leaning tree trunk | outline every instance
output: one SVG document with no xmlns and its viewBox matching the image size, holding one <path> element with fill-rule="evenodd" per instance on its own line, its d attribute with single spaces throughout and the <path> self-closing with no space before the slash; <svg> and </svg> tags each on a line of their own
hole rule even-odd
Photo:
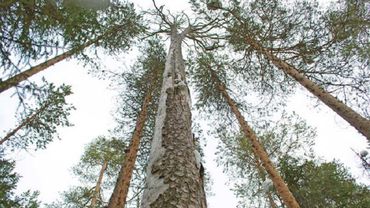
<svg viewBox="0 0 370 208">
<path fill-rule="evenodd" d="M 181 50 L 181 44 L 188 29 L 179 34 L 173 26 L 171 34 L 171 42 L 169 51 L 167 57 L 163 77 L 163 81 L 155 124 L 155 128 L 154 133 L 147 171 L 146 186 L 144 190 L 141 206 L 143 208 L 186 208 L 190 207 L 197 208 L 206 208 L 206 202 L 203 184 L 203 169 L 200 162 L 200 156 L 196 149 L 191 130 L 191 103 L 189 91 L 185 77 L 185 68 Z"/>
<path fill-rule="evenodd" d="M 0 93 L 1 93 L 12 87 L 13 87 L 17 86 L 20 82 L 24 81 L 30 77 L 42 71 L 55 64 L 68 58 L 87 47 L 93 44 L 96 41 L 90 41 L 85 44 L 76 48 L 70 50 L 66 52 L 52 58 L 44 62 L 32 67 L 27 70 L 20 73 L 12 77 L 11 77 L 4 81 L 0 81 Z"/>
<path fill-rule="evenodd" d="M 149 89 L 145 96 L 139 115 L 137 119 L 135 128 L 128 151 L 125 155 L 114 190 L 109 201 L 108 208 L 124 208 L 126 201 L 132 175 L 139 147 L 141 136 L 147 116 L 148 107 L 151 101 L 152 95 L 152 91 L 153 90 Z"/>
<path fill-rule="evenodd" d="M 50 102 L 48 102 L 41 107 L 34 113 L 29 116 L 25 119 L 14 129 L 8 133 L 7 133 L 5 137 L 3 137 L 0 141 L 0 145 L 7 141 L 13 136 L 20 130 L 27 125 L 32 123 L 37 117 L 39 115 L 46 110 L 46 109 L 50 104 Z"/>
<path fill-rule="evenodd" d="M 282 178 L 279 173 L 274 166 L 269 157 L 267 153 L 264 149 L 260 142 L 258 141 L 257 136 L 253 130 L 248 124 L 239 110 L 234 100 L 228 94 L 224 85 L 218 78 L 214 71 L 211 68 L 210 70 L 212 78 L 217 84 L 217 88 L 224 98 L 230 107 L 232 112 L 234 113 L 245 136 L 251 144 L 253 153 L 254 153 L 255 157 L 259 159 L 262 163 L 262 164 L 266 171 L 269 175 L 277 191 L 283 200 L 286 206 L 290 208 L 298 208 L 300 207 L 295 198 Z"/>
<path fill-rule="evenodd" d="M 266 180 L 266 176 L 262 167 L 260 160 L 259 161 L 256 157 L 255 159 L 255 163 L 260 179 L 265 181 Z M 271 194 L 270 190 L 265 190 L 266 194 L 265 192 L 267 198 L 270 205 L 270 208 L 277 208 L 277 206 Z"/>
<path fill-rule="evenodd" d="M 88 41 L 84 44 L 83 44 L 63 53 L 48 60 L 44 62 L 30 68 L 29 69 L 11 77 L 4 81 L 0 81 L 0 93 L 1 93 L 12 87 L 16 86 L 21 82 L 42 71 L 53 65 L 66 59 L 82 51 L 86 48 L 92 45 L 97 43 L 107 35 L 108 35 L 117 31 L 118 26 L 114 26 L 111 28 L 102 35 L 98 36 L 96 39 Z"/>
<path fill-rule="evenodd" d="M 269 60 L 278 68 L 293 78 L 314 95 L 339 115 L 362 134 L 370 141 L 370 120 L 369 120 L 362 116 L 342 102 L 318 85 L 309 79 L 302 73 L 301 73 L 293 66 L 283 60 L 280 59 L 272 53 L 261 46 L 260 44 L 250 37 L 246 37 L 245 39 L 247 43 L 251 45 L 254 49 L 265 56 Z"/>
<path fill-rule="evenodd" d="M 91 201 L 90 208 L 96 208 L 97 206 L 97 202 L 100 192 L 103 179 L 104 174 L 108 166 L 108 162 L 109 161 L 105 160 L 102 165 L 101 169 L 99 173 L 98 179 L 93 193 Z"/>
</svg>

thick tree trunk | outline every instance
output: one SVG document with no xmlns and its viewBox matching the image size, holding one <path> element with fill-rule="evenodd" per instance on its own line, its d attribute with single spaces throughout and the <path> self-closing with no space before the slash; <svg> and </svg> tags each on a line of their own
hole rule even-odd
<svg viewBox="0 0 370 208">
<path fill-rule="evenodd" d="M 172 31 L 170 48 L 167 57 L 163 78 L 163 82 L 156 119 L 154 135 L 149 160 L 147 172 L 146 185 L 143 195 L 141 208 L 206 208 L 206 203 L 203 184 L 203 169 L 200 162 L 200 156 L 196 149 L 191 130 L 191 103 L 189 91 L 185 77 L 185 68 L 181 50 L 181 44 L 187 30 L 179 34 L 174 28 Z"/>
<path fill-rule="evenodd" d="M 301 73 L 293 66 L 283 60 L 280 59 L 272 53 L 264 48 L 257 42 L 253 39 L 247 36 L 245 39 L 247 43 L 251 46 L 257 51 L 265 56 L 269 60 L 277 67 L 284 72 L 300 83 L 304 87 L 334 111 L 362 134 L 370 141 L 370 120 L 369 120 L 362 116 L 326 91 L 321 87 L 309 79 L 302 73 Z"/>
<path fill-rule="evenodd" d="M 29 124 L 40 114 L 50 105 L 50 103 L 46 103 L 41 107 L 34 113 L 29 116 L 19 125 L 14 129 L 8 133 L 5 137 L 0 140 L 0 145 L 7 141 L 13 136 L 20 130 L 28 124 Z"/>
<path fill-rule="evenodd" d="M 149 89 L 145 97 L 142 105 L 141 110 L 137 119 L 135 129 L 130 144 L 128 153 L 126 153 L 121 168 L 114 190 L 109 201 L 108 208 L 124 208 L 125 206 L 127 196 L 134 167 L 139 147 L 141 136 L 147 116 L 148 106 L 150 103 L 152 96 L 152 91 Z"/>
<path fill-rule="evenodd" d="M 93 193 L 91 201 L 90 208 L 95 208 L 97 207 L 97 203 L 100 192 L 103 179 L 103 177 L 108 165 L 108 161 L 104 161 L 102 165 L 101 169 L 99 173 L 98 179 Z"/>
<path fill-rule="evenodd" d="M 298 208 L 300 207 L 295 198 L 282 178 L 279 173 L 274 166 L 269 157 L 267 153 L 264 149 L 260 142 L 258 141 L 257 136 L 253 130 L 248 124 L 245 120 L 238 108 L 234 100 L 228 94 L 225 87 L 218 78 L 214 71 L 210 69 L 212 77 L 217 83 L 217 88 L 222 95 L 225 99 L 230 107 L 232 112 L 234 113 L 245 136 L 247 140 L 248 139 L 252 146 L 252 150 L 256 158 L 257 158 L 261 161 L 263 166 L 270 177 L 278 193 L 282 198 L 286 206 L 290 208 Z"/>
</svg>

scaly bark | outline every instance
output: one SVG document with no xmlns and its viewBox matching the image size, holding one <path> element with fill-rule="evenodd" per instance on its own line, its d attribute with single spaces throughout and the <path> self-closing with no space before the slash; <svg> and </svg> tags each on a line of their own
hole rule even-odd
<svg viewBox="0 0 370 208">
<path fill-rule="evenodd" d="M 152 91 L 153 90 L 149 89 L 145 97 L 142 105 L 141 110 L 137 119 L 134 132 L 131 140 L 128 152 L 125 155 L 114 190 L 109 201 L 108 208 L 124 208 L 126 203 L 127 196 L 134 167 L 137 156 L 138 151 L 142 133 L 147 116 L 148 108 L 152 98 Z"/>
<path fill-rule="evenodd" d="M 155 128 L 149 160 L 147 172 L 146 185 L 143 195 L 141 208 L 206 208 L 206 201 L 204 192 L 202 167 L 200 161 L 200 156 L 196 149 L 191 130 L 191 103 L 189 91 L 185 77 L 185 68 L 181 50 L 181 44 L 189 28 L 179 34 L 173 25 L 171 35 L 171 42 L 169 51 L 167 57 L 163 77 L 163 81 L 155 124 Z"/>
<path fill-rule="evenodd" d="M 19 125 L 14 129 L 8 133 L 5 137 L 0 140 L 0 145 L 7 141 L 13 136 L 20 130 L 28 124 L 29 124 L 40 114 L 51 104 L 48 102 L 41 107 L 34 113 L 29 116 L 23 121 L 22 121 L 20 125 Z"/>
<path fill-rule="evenodd" d="M 262 165 L 265 169 L 273 183 L 278 193 L 281 197 L 288 208 L 298 208 L 300 207 L 295 198 L 282 178 L 279 173 L 274 166 L 269 157 L 267 153 L 264 149 L 260 142 L 258 141 L 257 136 L 253 130 L 248 124 L 239 110 L 235 102 L 229 95 L 226 90 L 226 88 L 222 82 L 218 78 L 214 71 L 211 69 L 209 69 L 211 73 L 212 78 L 217 84 L 217 88 L 224 98 L 230 107 L 232 112 L 234 113 L 245 136 L 245 139 L 248 139 L 252 147 L 252 150 L 256 158 L 258 158 L 262 163 Z"/>
<path fill-rule="evenodd" d="M 97 37 L 96 39 L 88 41 L 86 43 L 76 47 L 70 50 L 52 58 L 44 62 L 30 68 L 29 69 L 11 77 L 4 81 L 0 81 L 0 93 L 1 93 L 10 88 L 13 87 L 17 86 L 20 82 L 24 81 L 34 75 L 48 68 L 53 65 L 66 59 L 82 51 L 86 48 L 92 45 L 97 43 L 107 35 L 116 31 L 117 31 L 118 26 L 114 26 L 102 35 Z"/>
<path fill-rule="evenodd" d="M 297 81 L 304 87 L 319 99 L 340 116 L 367 138 L 370 142 L 370 121 L 339 100 L 314 82 L 307 78 L 304 74 L 299 72 L 296 68 L 285 61 L 280 59 L 275 55 L 271 52 L 267 50 L 260 44 L 257 41 L 250 37 L 246 37 L 245 41 L 257 51 L 263 55 L 269 60 L 278 68 L 290 76 Z"/>
<path fill-rule="evenodd" d="M 91 201 L 90 208 L 96 208 L 97 206 L 97 201 L 100 193 L 101 185 L 103 181 L 103 177 L 106 170 L 108 166 L 108 162 L 109 161 L 105 160 L 102 165 L 101 169 L 99 173 L 98 179 L 93 193 Z"/>
</svg>

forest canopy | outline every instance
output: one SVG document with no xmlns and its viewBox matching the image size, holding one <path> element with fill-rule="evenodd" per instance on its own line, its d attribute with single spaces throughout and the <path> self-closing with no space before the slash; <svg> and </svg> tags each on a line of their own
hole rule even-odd
<svg viewBox="0 0 370 208">
<path fill-rule="evenodd" d="M 194 207 L 221 206 L 220 193 L 233 192 L 236 207 L 365 207 L 369 203 L 370 149 L 370 74 L 369 65 L 370 3 L 366 1 L 343 0 L 326 2 L 310 0 L 283 1 L 275 0 L 195 0 L 174 2 L 154 0 L 145 3 L 126 0 L 6 0 L 0 3 L 0 163 L 0 207 L 121 207 Z M 52 200 L 45 198 L 47 192 L 39 184 L 27 189 L 21 188 L 32 181 L 20 156 L 40 164 L 33 175 L 54 184 L 59 183 L 57 170 L 66 174 L 66 182 Z M 223 190 L 215 190 L 213 184 L 218 183 L 221 170 L 229 181 Z M 73 163 L 72 176 L 65 172 Z"/>
</svg>

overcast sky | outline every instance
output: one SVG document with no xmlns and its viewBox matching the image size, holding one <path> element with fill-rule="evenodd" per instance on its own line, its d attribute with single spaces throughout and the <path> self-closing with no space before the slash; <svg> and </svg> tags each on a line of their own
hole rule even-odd
<svg viewBox="0 0 370 208">
<path fill-rule="evenodd" d="M 109 90 L 107 81 L 97 79 L 87 74 L 87 70 L 73 61 L 68 61 L 56 65 L 34 78 L 39 79 L 43 75 L 49 82 L 64 83 L 72 86 L 74 94 L 68 97 L 68 101 L 74 104 L 77 110 L 72 113 L 71 120 L 76 126 L 58 129 L 62 139 L 48 145 L 46 150 L 32 151 L 27 152 L 19 151 L 13 155 L 17 162 L 16 171 L 22 175 L 19 185 L 19 190 L 23 191 L 29 189 L 41 191 L 40 199 L 44 202 L 52 202 L 58 198 L 58 193 L 65 190 L 76 181 L 71 174 L 70 168 L 77 163 L 83 151 L 84 146 L 99 135 L 107 135 L 107 130 L 111 129 L 114 125 L 112 114 L 114 107 L 115 92 Z M 308 124 L 317 128 L 318 135 L 315 148 L 317 154 L 328 160 L 337 159 L 351 168 L 351 172 L 363 182 L 370 186 L 370 182 L 360 178 L 362 174 L 359 161 L 350 149 L 360 150 L 366 147 L 366 140 L 344 121 L 323 105 L 318 108 L 313 107 L 315 102 L 307 98 L 307 93 L 299 91 L 298 95 L 294 96 L 289 104 L 289 109 L 296 111 L 300 116 L 306 119 Z M 227 179 L 222 173 L 222 167 L 217 168 L 214 156 L 216 144 L 214 139 L 208 138 L 208 144 L 206 150 L 206 168 L 211 172 L 211 176 L 214 181 L 213 188 L 215 195 L 207 199 L 211 208 L 236 207 L 236 201 L 232 193 L 225 184 Z M 11 90 L 0 95 L 0 132 L 3 133 L 16 125 L 14 118 L 15 102 L 9 99 Z M 186 2 L 180 5 L 180 1 L 157 1 L 159 6 L 165 2 L 167 7 L 172 11 L 186 8 Z M 146 0 L 144 5 L 150 5 L 152 1 Z"/>
</svg>

